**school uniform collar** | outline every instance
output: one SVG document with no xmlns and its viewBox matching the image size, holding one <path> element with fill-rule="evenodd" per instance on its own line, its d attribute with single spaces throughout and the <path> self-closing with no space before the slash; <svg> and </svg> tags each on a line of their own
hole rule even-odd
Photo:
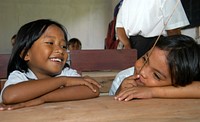
<svg viewBox="0 0 200 122">
<path fill-rule="evenodd" d="M 37 80 L 38 79 L 34 73 L 29 69 L 28 68 L 28 72 L 24 73 L 27 78 L 27 79 L 32 80 Z M 59 74 L 54 77 L 64 76 L 63 75 L 63 69 L 62 72 Z M 69 70 L 69 68 L 64 68 L 67 70 Z"/>
<path fill-rule="evenodd" d="M 28 72 L 25 73 L 25 76 L 28 78 L 26 79 L 33 80 L 37 80 L 38 79 L 34 73 L 29 69 L 28 68 Z"/>
</svg>

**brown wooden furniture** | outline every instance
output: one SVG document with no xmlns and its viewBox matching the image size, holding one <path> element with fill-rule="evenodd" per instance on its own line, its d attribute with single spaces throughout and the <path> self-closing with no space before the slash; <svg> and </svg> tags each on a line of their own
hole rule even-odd
<svg viewBox="0 0 200 122">
<path fill-rule="evenodd" d="M 90 71 L 104 71 L 117 70 L 121 70 L 134 66 L 135 62 L 137 59 L 137 51 L 134 49 L 124 49 L 122 50 L 110 49 L 108 50 L 74 50 L 70 51 L 70 57 L 71 61 L 70 64 L 73 69 L 75 69 L 81 73 L 81 72 Z"/>
<path fill-rule="evenodd" d="M 7 66 L 9 61 L 10 55 L 11 54 L 0 54 L 0 92 L 2 88 L 5 81 L 7 77 Z"/>
<path fill-rule="evenodd" d="M 11 111 L 0 111 L 0 121 L 3 122 L 200 122 L 200 99 L 146 99 L 134 100 L 127 102 L 121 102 L 114 100 L 112 96 L 100 96 L 100 97 L 92 99 L 76 101 L 71 101 L 52 103 L 47 103 L 37 106 L 19 109 Z"/>
<path fill-rule="evenodd" d="M 121 50 L 113 49 L 109 49 L 107 50 L 74 50 L 70 51 L 70 64 L 71 68 L 75 69 L 81 74 L 84 76 L 87 75 L 92 77 L 98 81 L 103 87 L 100 90 L 101 93 L 108 93 L 109 90 L 113 80 L 118 72 L 127 68 L 134 66 L 135 63 L 137 59 L 137 51 L 134 49 L 126 49 Z"/>
</svg>

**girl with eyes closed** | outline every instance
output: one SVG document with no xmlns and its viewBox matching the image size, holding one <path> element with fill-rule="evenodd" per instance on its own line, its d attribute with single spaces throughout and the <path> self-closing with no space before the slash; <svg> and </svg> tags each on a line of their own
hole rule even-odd
<svg viewBox="0 0 200 122">
<path fill-rule="evenodd" d="M 16 41 L 12 51 L 8 67 L 8 79 L 5 84 L 3 89 L 2 89 L 0 102 L 3 102 L 0 106 L 0 110 L 9 110 L 26 107 L 42 104 L 48 102 L 52 102 L 74 100 L 78 100 L 92 98 L 99 96 L 99 89 L 100 85 L 96 81 L 89 77 L 81 77 L 75 70 L 71 69 L 65 65 L 68 55 L 66 51 L 67 41 L 67 33 L 65 28 L 60 24 L 54 21 L 46 19 L 41 19 L 39 20 L 33 21 L 22 26 L 18 32 L 16 37 Z"/>
<path fill-rule="evenodd" d="M 199 90 L 200 86 L 200 48 L 198 44 L 191 38 L 187 36 L 183 35 L 174 35 L 176 36 L 161 37 L 156 44 L 154 48 L 153 48 L 142 57 L 136 61 L 135 67 L 130 68 L 122 71 L 117 75 L 111 87 L 109 94 L 111 95 L 115 95 L 115 99 L 121 101 L 127 101 L 131 100 L 135 98 L 153 98 L 157 97 L 162 98 L 200 98 L 200 94 Z"/>
</svg>

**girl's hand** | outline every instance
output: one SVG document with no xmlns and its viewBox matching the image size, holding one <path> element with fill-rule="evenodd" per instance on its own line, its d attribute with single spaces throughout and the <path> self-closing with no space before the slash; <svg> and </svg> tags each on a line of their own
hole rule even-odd
<svg viewBox="0 0 200 122">
<path fill-rule="evenodd" d="M 99 88 L 101 88 L 101 85 L 95 80 L 88 76 L 84 76 L 86 77 L 82 77 L 78 78 L 80 77 L 74 78 L 72 79 L 67 82 L 65 86 L 69 86 L 80 85 L 85 85 L 89 87 L 93 92 L 96 92 L 96 89 L 92 86 L 94 85 L 98 87 Z"/>
<path fill-rule="evenodd" d="M 152 98 L 153 96 L 152 90 L 154 90 L 150 87 L 144 87 L 140 86 L 142 87 L 134 87 L 125 89 L 120 92 L 119 93 L 119 94 L 115 96 L 115 99 L 121 101 L 129 101 L 135 98 Z"/>
<path fill-rule="evenodd" d="M 20 109 L 21 108 L 34 106 L 39 105 L 44 103 L 45 102 L 41 100 L 43 99 L 38 98 L 25 102 L 19 103 L 10 105 L 6 105 L 2 103 L 0 103 L 0 111 L 7 110 L 11 110 Z"/>
<path fill-rule="evenodd" d="M 135 79 L 136 79 L 140 76 L 132 75 L 124 79 L 121 85 L 120 86 L 121 89 L 135 87 L 133 86 L 137 86 L 137 82 L 136 84 Z"/>
<path fill-rule="evenodd" d="M 4 105 L 6 104 L 0 103 L 0 111 L 7 110 L 8 106 Z"/>
<path fill-rule="evenodd" d="M 140 77 L 137 75 L 132 75 L 124 79 L 116 92 L 115 95 L 120 94 L 118 93 L 125 89 L 130 88 L 137 86 L 137 83 L 134 81 Z"/>
<path fill-rule="evenodd" d="M 88 76 L 84 76 L 83 79 L 84 77 L 84 81 L 85 79 L 88 83 L 93 84 L 99 88 L 101 88 L 100 82 L 99 84 L 95 79 L 94 79 Z"/>
</svg>

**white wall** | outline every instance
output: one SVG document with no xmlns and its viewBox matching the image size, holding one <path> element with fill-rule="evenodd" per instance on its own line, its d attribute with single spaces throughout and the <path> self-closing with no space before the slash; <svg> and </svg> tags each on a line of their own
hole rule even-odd
<svg viewBox="0 0 200 122">
<path fill-rule="evenodd" d="M 196 28 L 185 29 L 181 31 L 183 35 L 184 34 L 187 35 L 193 38 L 200 44 L 200 27 L 194 27 Z"/>
<path fill-rule="evenodd" d="M 82 41 L 83 49 L 104 49 L 104 40 L 107 32 L 108 22 L 112 19 L 113 7 L 116 2 L 116 5 L 118 0 L 0 0 L 0 53 L 10 53 L 12 48 L 10 40 L 12 36 L 16 33 L 21 26 L 26 23 L 40 18 L 47 18 L 55 20 L 59 22 L 65 26 L 68 30 L 70 38 L 77 37 Z"/>
<path fill-rule="evenodd" d="M 41 18 L 47 18 L 55 20 L 59 22 L 65 26 L 68 30 L 70 38 L 77 37 L 82 41 L 83 49 L 104 49 L 104 41 L 107 32 L 108 24 L 113 17 L 113 11 L 116 4 L 121 0 L 0 0 L 0 53 L 10 53 L 12 47 L 10 42 L 11 38 L 18 30 L 22 25 L 33 20 Z M 184 34 L 192 36 L 194 38 L 196 38 L 196 33 L 195 29 L 182 30 Z"/>
</svg>

